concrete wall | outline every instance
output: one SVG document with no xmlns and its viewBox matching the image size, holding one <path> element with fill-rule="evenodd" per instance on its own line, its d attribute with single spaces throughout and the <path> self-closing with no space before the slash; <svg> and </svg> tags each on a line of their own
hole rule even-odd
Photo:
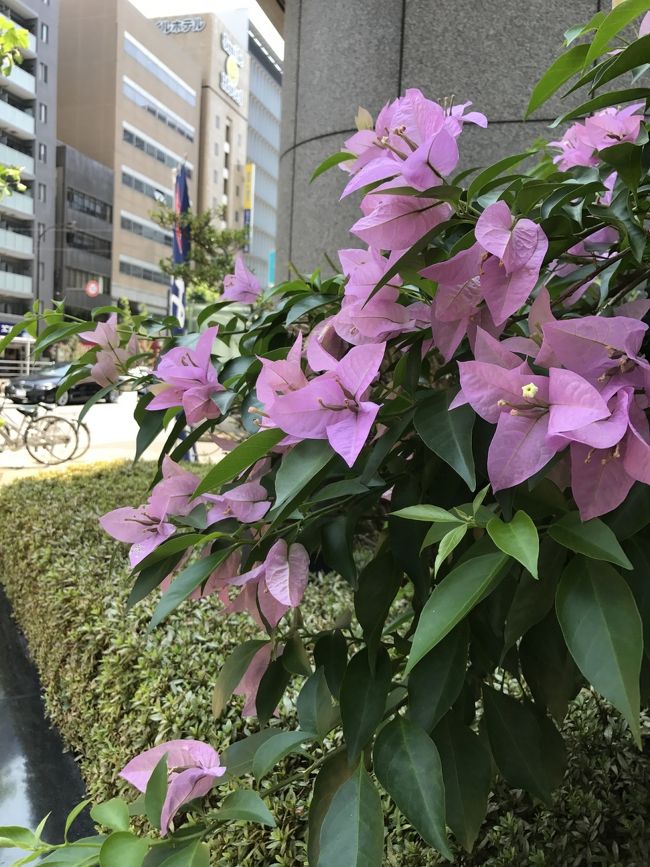
<svg viewBox="0 0 650 867">
<path fill-rule="evenodd" d="M 609 9 L 609 0 L 469 0 L 329 0 L 287 0 L 284 32 L 286 48 L 284 72 L 278 239 L 278 279 L 285 277 L 289 260 L 305 271 L 324 264 L 325 253 L 334 259 L 338 247 L 361 245 L 347 230 L 359 215 L 357 197 L 337 202 L 346 177 L 336 168 L 309 185 L 310 174 L 323 159 L 340 148 L 344 139 L 354 132 L 354 116 L 360 104 L 375 116 L 382 105 L 410 87 L 420 87 L 430 98 L 454 97 L 455 102 L 473 101 L 474 107 L 487 115 L 491 124 L 487 131 L 467 126 L 460 140 L 463 167 L 487 165 L 508 154 L 522 150 L 539 136 L 549 137 L 548 122 L 561 110 L 559 98 L 550 101 L 526 123 L 522 119 L 532 87 L 561 50 L 563 33 L 569 26 L 586 21 L 601 8 Z"/>
</svg>

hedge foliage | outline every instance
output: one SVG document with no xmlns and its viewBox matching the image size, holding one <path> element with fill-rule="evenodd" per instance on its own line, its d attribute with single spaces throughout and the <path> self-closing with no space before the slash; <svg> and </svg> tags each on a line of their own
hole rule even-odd
<svg viewBox="0 0 650 867">
<path fill-rule="evenodd" d="M 218 723 L 210 713 L 212 687 L 223 660 L 242 638 L 254 635 L 248 619 L 222 615 L 214 598 L 183 606 L 152 634 L 145 630 L 155 599 L 150 599 L 127 611 L 128 567 L 124 551 L 102 533 L 96 519 L 112 507 L 144 501 L 151 468 L 146 466 L 102 465 L 71 470 L 68 475 L 19 481 L 3 489 L 0 501 L 0 574 L 41 675 L 48 711 L 69 746 L 78 756 L 92 796 L 111 797 L 124 788 L 115 775 L 131 756 L 159 741 L 180 737 L 197 737 L 223 748 L 242 732 L 239 699 Z M 473 856 L 458 854 L 457 864 L 493 867 L 606 864 L 610 867 L 642 867 L 650 862 L 650 755 L 636 751 L 616 713 L 584 691 L 569 713 L 565 726 L 570 758 L 566 779 L 550 810 L 535 803 L 525 793 L 498 789 Z M 214 864 L 290 867 L 306 864 L 307 785 L 298 778 L 285 792 L 275 830 L 230 827 L 214 855 Z M 320 574 L 313 577 L 304 607 L 308 628 L 318 630 L 328 618 L 344 617 L 352 599 L 344 585 Z M 442 863 L 434 851 L 424 850 L 404 820 L 394 811 L 389 826 L 386 864 L 402 867 L 427 867 Z M 306 767 L 296 758 L 289 772 Z M 291 707 L 288 701 L 280 710 L 285 717 Z M 506 805 L 496 817 L 496 802 Z"/>
</svg>

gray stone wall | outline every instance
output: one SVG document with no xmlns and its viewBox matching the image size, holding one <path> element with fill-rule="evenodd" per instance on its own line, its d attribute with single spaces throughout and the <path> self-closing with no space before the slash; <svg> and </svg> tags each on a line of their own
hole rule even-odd
<svg viewBox="0 0 650 867">
<path fill-rule="evenodd" d="M 552 137 L 547 124 L 564 107 L 559 98 L 550 101 L 527 121 L 522 120 L 532 87 L 561 50 L 563 33 L 569 26 L 586 21 L 601 8 L 610 8 L 608 0 L 448 0 L 287 0 L 285 23 L 286 56 L 284 74 L 278 236 L 278 279 L 285 277 L 289 260 L 302 271 L 326 265 L 325 255 L 335 258 L 338 247 L 361 245 L 347 230 L 359 216 L 357 196 L 338 202 L 345 176 L 335 168 L 309 185 L 310 174 L 323 159 L 340 148 L 344 138 L 353 133 L 357 106 L 364 106 L 373 114 L 408 87 L 419 87 L 430 98 L 454 97 L 455 102 L 472 101 L 476 109 L 487 114 L 490 123 L 487 130 L 467 126 L 460 140 L 463 167 L 486 165 L 506 155 L 523 149 L 538 137 Z"/>
</svg>

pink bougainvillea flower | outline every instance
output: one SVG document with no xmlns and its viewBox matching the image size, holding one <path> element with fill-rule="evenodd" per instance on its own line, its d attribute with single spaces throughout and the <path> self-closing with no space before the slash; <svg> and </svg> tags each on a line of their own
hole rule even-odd
<svg viewBox="0 0 650 867">
<path fill-rule="evenodd" d="M 385 344 L 367 344 L 354 347 L 330 370 L 312 380 L 303 388 L 277 398 L 265 410 L 272 424 L 298 439 L 327 439 L 335 451 L 342 456 L 349 466 L 353 464 L 366 441 L 379 409 L 379 405 L 365 400 L 366 393 L 378 373 L 385 350 Z"/>
<path fill-rule="evenodd" d="M 209 504 L 208 520 L 211 524 L 229 517 L 233 517 L 243 523 L 251 523 L 261 520 L 271 506 L 266 489 L 257 482 L 246 482 L 222 494 L 215 495 L 206 493 L 203 498 Z"/>
<path fill-rule="evenodd" d="M 79 333 L 79 337 L 84 343 L 91 344 L 100 348 L 90 369 L 90 378 L 102 387 L 106 387 L 116 384 L 121 376 L 127 372 L 127 364 L 130 358 L 138 353 L 138 342 L 135 334 L 131 335 L 125 348 L 120 348 L 120 339 L 117 327 L 117 314 L 112 314 L 107 321 L 98 323 L 95 329 Z"/>
<path fill-rule="evenodd" d="M 466 109 L 472 105 L 471 101 L 453 106 L 448 112 L 445 119 L 444 126 L 446 130 L 456 137 L 458 137 L 462 131 L 464 123 L 470 123 L 485 129 L 488 125 L 488 121 L 486 117 L 483 113 L 474 111 L 466 112 Z"/>
<path fill-rule="evenodd" d="M 161 498 L 134 509 L 130 507 L 119 508 L 108 513 L 100 518 L 100 524 L 107 533 L 117 540 L 131 545 L 129 556 L 130 564 L 134 567 L 174 533 L 175 529 L 173 524 L 166 522 L 167 510 L 167 498 Z"/>
<path fill-rule="evenodd" d="M 155 372 L 163 387 L 154 385 L 155 397 L 147 406 L 147 410 L 159 410 L 179 406 L 183 408 L 188 424 L 196 424 L 205 419 L 213 419 L 221 416 L 221 411 L 212 398 L 214 394 L 224 390 L 223 386 L 218 382 L 217 373 L 211 362 L 211 350 L 218 330 L 216 326 L 206 330 L 200 337 L 195 349 L 176 347 L 163 355 Z"/>
<path fill-rule="evenodd" d="M 608 226 L 593 233 L 569 249 L 567 253 L 579 257 L 592 256 L 595 262 L 604 262 L 614 254 L 613 246 L 619 241 L 619 235 L 616 229 Z M 587 279 L 569 296 L 563 302 L 563 307 L 569 307 L 578 302 L 593 283 L 594 279 Z M 568 276 L 580 266 L 575 263 L 567 262 L 558 266 L 554 262 L 554 274 L 558 276 Z"/>
<path fill-rule="evenodd" d="M 256 701 L 260 683 L 270 663 L 273 650 L 273 645 L 269 642 L 260 648 L 252 659 L 246 672 L 234 690 L 232 694 L 243 696 L 245 701 L 242 713 L 243 717 L 253 717 L 257 715 Z"/>
<path fill-rule="evenodd" d="M 407 308 L 398 303 L 399 290 L 391 286 L 383 286 L 369 301 L 345 300 L 340 310 L 332 319 L 332 325 L 339 337 L 353 345 L 387 340 L 413 328 L 414 322 Z"/>
<path fill-rule="evenodd" d="M 236 301 L 251 305 L 255 302 L 261 291 L 260 283 L 250 270 L 246 266 L 242 254 L 238 254 L 235 260 L 235 269 L 234 274 L 229 274 L 224 279 L 224 290 L 222 294 L 222 299 L 232 301 Z"/>
<path fill-rule="evenodd" d="M 561 171 L 567 171 L 573 167 L 578 166 L 594 167 L 598 165 L 599 161 L 592 144 L 588 141 L 584 125 L 580 123 L 574 123 L 565 133 L 560 140 L 550 142 L 550 146 L 559 149 L 560 153 L 554 157 L 553 161 Z"/>
<path fill-rule="evenodd" d="M 118 320 L 117 314 L 113 312 L 105 322 L 99 322 L 96 326 L 94 330 L 80 332 L 78 336 L 82 342 L 89 344 L 95 345 L 103 349 L 114 349 L 119 347 L 120 343 L 119 335 L 117 330 Z"/>
<path fill-rule="evenodd" d="M 452 212 L 450 206 L 446 203 L 427 198 L 385 194 L 377 191 L 365 197 L 361 205 L 365 215 L 353 225 L 350 231 L 359 237 L 368 245 L 379 250 L 404 250 L 410 247 L 432 229 L 449 218 Z"/>
<path fill-rule="evenodd" d="M 169 456 L 165 456 L 162 465 L 162 471 L 163 479 L 154 486 L 150 499 L 152 503 L 159 501 L 166 514 L 171 515 L 183 516 L 188 514 L 197 506 L 200 501 L 193 501 L 192 496 L 199 481 L 196 475 L 188 470 L 184 469 L 172 460 Z"/>
<path fill-rule="evenodd" d="M 563 172 L 575 166 L 597 166 L 599 162 L 598 151 L 623 142 L 635 142 L 638 137 L 643 117 L 644 103 L 624 106 L 621 110 L 613 106 L 608 107 L 587 118 L 583 123 L 578 122 L 572 125 L 560 140 L 551 142 L 551 146 L 558 148 L 560 152 L 553 160 Z M 641 114 L 635 113 L 641 110 Z"/>
<path fill-rule="evenodd" d="M 457 166 L 459 161 L 459 152 L 457 143 L 453 135 L 444 128 L 423 141 L 421 145 L 408 156 L 401 167 L 401 174 L 407 184 L 418 190 L 422 191 L 442 184 L 445 176 L 451 174 Z"/>
<path fill-rule="evenodd" d="M 537 282 L 543 261 L 548 248 L 548 239 L 540 226 L 528 219 L 515 220 L 506 202 L 498 202 L 487 207 L 477 222 L 475 234 L 480 245 L 491 255 L 483 264 L 481 279 L 482 292 L 493 319 L 497 325 L 503 324 L 509 316 L 522 306 Z"/>
<path fill-rule="evenodd" d="M 342 340 L 336 332 L 333 322 L 334 317 L 329 317 L 319 323 L 312 329 L 307 341 L 306 352 L 307 361 L 312 371 L 318 372 L 333 369 L 348 348 L 346 342 Z"/>
<path fill-rule="evenodd" d="M 217 779 L 226 773 L 226 767 L 220 764 L 219 754 L 209 745 L 197 740 L 187 739 L 179 739 L 163 743 L 136 756 L 120 771 L 120 775 L 141 792 L 145 792 L 150 778 L 159 762 L 166 756 L 168 772 L 168 786 L 160 817 L 161 827 L 161 835 L 165 836 L 174 817 L 182 805 L 208 794 Z"/>
<path fill-rule="evenodd" d="M 364 302 L 368 299 L 377 285 L 392 265 L 392 261 L 382 256 L 380 252 L 371 248 L 366 250 L 353 248 L 341 250 L 338 253 L 343 272 L 347 279 L 345 286 L 345 297 Z M 387 285 L 400 286 L 402 282 L 399 275 L 394 275 Z"/>
<path fill-rule="evenodd" d="M 256 383 L 256 394 L 261 403 L 268 409 L 278 397 L 302 389 L 307 383 L 307 379 L 301 368 L 302 342 L 302 335 L 298 334 L 295 341 L 288 353 L 286 359 L 272 360 L 261 358 L 262 368 Z"/>
</svg>

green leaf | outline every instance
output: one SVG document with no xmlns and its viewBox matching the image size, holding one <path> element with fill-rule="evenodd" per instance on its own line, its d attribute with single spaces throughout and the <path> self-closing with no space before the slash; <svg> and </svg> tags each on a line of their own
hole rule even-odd
<svg viewBox="0 0 650 867">
<path fill-rule="evenodd" d="M 467 621 L 463 621 L 415 665 L 408 678 L 408 717 L 429 733 L 444 716 L 459 696 L 465 681 L 468 654 L 469 630 Z"/>
<path fill-rule="evenodd" d="M 635 40 L 622 51 L 614 57 L 612 62 L 602 69 L 595 78 L 592 89 L 603 86 L 610 81 L 638 67 L 648 63 L 650 56 L 650 34 Z"/>
<path fill-rule="evenodd" d="M 102 844 L 99 854 L 99 861 L 100 867 L 140 867 L 149 850 L 149 844 L 146 839 L 140 838 L 129 832 L 118 831 L 111 834 Z"/>
<path fill-rule="evenodd" d="M 421 551 L 424 551 L 428 547 L 439 542 L 449 533 L 451 529 L 455 529 L 461 527 L 466 527 L 467 525 L 459 519 L 458 519 L 456 524 L 448 524 L 438 523 L 431 526 L 424 539 L 421 546 Z"/>
<path fill-rule="evenodd" d="M 311 675 L 313 670 L 309 658 L 309 656 L 298 633 L 296 632 L 288 638 L 281 656 L 282 663 L 288 672 L 308 677 Z"/>
<path fill-rule="evenodd" d="M 523 565 L 534 578 L 538 578 L 539 539 L 536 526 L 526 512 L 519 510 L 514 516 L 510 522 L 506 523 L 496 516 L 487 523 L 487 531 L 492 540 L 499 549 L 512 557 Z"/>
<path fill-rule="evenodd" d="M 629 88 L 624 90 L 610 91 L 593 98 L 583 103 L 555 120 L 550 126 L 553 128 L 567 121 L 580 117 L 588 116 L 601 109 L 614 105 L 624 104 L 628 102 L 643 101 L 650 97 L 650 89 L 646 88 Z"/>
<path fill-rule="evenodd" d="M 566 753 L 562 737 L 549 719 L 540 713 L 528 702 L 523 702 L 484 686 L 483 691 L 486 726 L 493 756 L 499 770 L 505 779 L 514 787 L 524 789 L 547 804 L 551 804 L 552 792 L 562 781 L 566 764 Z"/>
<path fill-rule="evenodd" d="M 629 189 L 636 191 L 639 185 L 642 169 L 642 148 L 629 142 L 624 142 L 598 151 L 598 156 L 603 162 L 616 170 L 619 176 Z"/>
<path fill-rule="evenodd" d="M 434 570 L 434 575 L 438 575 L 438 571 L 441 566 L 455 549 L 463 540 L 469 528 L 468 524 L 462 524 L 461 526 L 450 529 L 440 541 L 439 548 L 435 559 Z"/>
<path fill-rule="evenodd" d="M 209 471 L 198 485 L 194 495 L 196 497 L 203 493 L 214 491 L 218 489 L 224 484 L 231 481 L 237 476 L 267 454 L 286 435 L 281 431 L 274 428 L 260 431 L 241 443 L 223 458 Z"/>
<path fill-rule="evenodd" d="M 569 512 L 549 527 L 549 535 L 557 542 L 575 552 L 596 560 L 604 560 L 630 570 L 632 566 L 611 529 L 604 522 L 597 518 L 584 522 L 580 521 L 579 512 Z"/>
<path fill-rule="evenodd" d="M 452 862 L 453 857 L 448 844 L 445 826 L 445 791 L 440 760 L 435 744 L 422 728 L 410 720 L 398 716 L 385 726 L 378 736 L 373 750 L 374 770 L 379 781 L 403 814 L 427 843 Z"/>
<path fill-rule="evenodd" d="M 0 848 L 19 848 L 27 850 L 39 847 L 39 840 L 31 830 L 18 826 L 0 826 Z M 89 803 L 89 801 L 84 801 L 81 808 Z"/>
<path fill-rule="evenodd" d="M 341 163 L 350 161 L 355 159 L 355 155 L 347 152 L 339 152 L 329 156 L 315 169 L 310 178 L 310 183 L 312 182 L 322 174 L 331 168 Z"/>
<path fill-rule="evenodd" d="M 94 405 L 102 400 L 112 391 L 114 391 L 115 386 L 111 384 L 96 392 L 85 402 L 78 416 L 77 421 L 80 423 L 89 411 Z"/>
<path fill-rule="evenodd" d="M 297 445 L 284 455 L 275 477 L 276 498 L 272 511 L 268 514 L 272 518 L 276 517 L 288 505 L 313 481 L 315 477 L 334 457 L 334 453 L 326 440 L 304 440 Z"/>
<path fill-rule="evenodd" d="M 609 565 L 577 557 L 572 559 L 564 571 L 559 584 L 556 599 L 557 614 L 566 643 L 577 665 L 587 680 L 622 713 L 628 723 L 637 744 L 641 747 L 639 713 L 640 707 L 639 682 L 643 645 L 642 624 L 632 592 L 622 577 Z"/>
<path fill-rule="evenodd" d="M 354 595 L 355 613 L 362 629 L 370 660 L 374 663 L 376 651 L 379 647 L 384 626 L 394 599 L 398 592 L 403 574 L 403 570 L 397 566 L 392 556 L 387 551 L 382 551 L 364 567 L 359 577 L 359 586 Z"/>
<path fill-rule="evenodd" d="M 347 665 L 347 642 L 340 629 L 336 629 L 319 637 L 314 646 L 314 659 L 317 667 L 323 667 L 327 684 L 332 695 L 338 699 Z"/>
<path fill-rule="evenodd" d="M 280 701 L 291 679 L 291 675 L 284 665 L 281 658 L 276 658 L 270 662 L 260 681 L 256 696 L 255 705 L 257 717 L 260 723 L 265 724 L 269 721 Z"/>
<path fill-rule="evenodd" d="M 424 608 L 417 626 L 406 670 L 407 673 L 461 621 L 475 606 L 480 600 L 494 589 L 502 578 L 510 558 L 499 553 L 482 555 L 466 561 L 455 568 L 435 587 Z"/>
<path fill-rule="evenodd" d="M 140 571 L 131 589 L 127 602 L 127 606 L 129 609 L 150 594 L 174 569 L 180 561 L 183 554 L 179 553 L 170 558 L 156 563 Z"/>
<path fill-rule="evenodd" d="M 156 829 L 160 829 L 160 819 L 163 805 L 167 794 L 168 778 L 168 773 L 167 752 L 161 759 L 160 759 L 150 777 L 144 794 L 144 803 L 145 813 L 150 824 Z"/>
<path fill-rule="evenodd" d="M 462 406 L 450 411 L 448 406 L 452 399 L 446 390 L 433 394 L 417 407 L 414 418 L 414 423 L 417 433 L 427 446 L 461 476 L 471 490 L 476 488 L 474 462 L 472 450 L 472 434 L 475 417 L 474 411 L 468 406 Z"/>
<path fill-rule="evenodd" d="M 371 667 L 367 649 L 360 650 L 350 661 L 346 670 L 341 689 L 340 704 L 344 735 L 347 747 L 349 761 L 353 762 L 359 755 L 370 739 L 382 719 L 390 686 L 391 668 L 387 650 L 380 646 L 373 671 Z"/>
<path fill-rule="evenodd" d="M 582 684 L 582 678 L 567 647 L 554 611 L 551 611 L 542 621 L 527 631 L 519 646 L 519 657 L 522 671 L 536 703 L 547 708 L 555 720 L 560 724 L 563 720 L 567 711 L 569 702 L 576 696 Z"/>
<path fill-rule="evenodd" d="M 419 504 L 415 506 L 404 508 L 392 513 L 395 516 L 410 520 L 429 522 L 458 523 L 459 517 L 442 508 L 432 505 Z"/>
<path fill-rule="evenodd" d="M 359 764 L 354 773 L 335 793 L 321 827 L 319 843 L 321 847 L 316 867 L 383 867 L 383 814 L 380 797 L 362 763 Z"/>
<path fill-rule="evenodd" d="M 600 26 L 592 43 L 585 59 L 585 67 L 603 53 L 607 48 L 612 38 L 638 16 L 648 11 L 648 5 L 647 0 L 625 0 L 610 12 Z"/>
<path fill-rule="evenodd" d="M 180 847 L 165 859 L 159 863 L 159 867 L 209 867 L 209 850 L 204 842 L 197 841 L 186 846 Z M 149 858 L 145 866 L 149 867 Z"/>
<path fill-rule="evenodd" d="M 303 732 L 308 732 L 322 740 L 335 726 L 339 718 L 338 709 L 333 705 L 331 694 L 328 688 L 323 668 L 319 667 L 305 682 L 297 699 L 297 710 L 299 723 Z"/>
<path fill-rule="evenodd" d="M 233 692 L 243 677 L 257 652 L 269 642 L 265 640 L 247 640 L 235 648 L 221 668 L 214 688 L 212 700 L 212 713 L 217 719 L 221 716 Z"/>
<path fill-rule="evenodd" d="M 232 793 L 225 798 L 219 810 L 213 816 L 218 821 L 242 820 L 249 822 L 253 822 L 275 828 L 276 824 L 273 816 L 264 802 L 256 792 L 242 789 Z"/>
<path fill-rule="evenodd" d="M 585 44 L 579 44 L 574 46 L 555 60 L 535 86 L 532 92 L 526 112 L 526 117 L 542 105 L 569 79 L 582 68 L 589 46 Z"/>
<path fill-rule="evenodd" d="M 630 539 L 626 544 L 626 548 L 633 566 L 633 571 L 626 576 L 636 602 L 643 623 L 644 647 L 646 655 L 650 660 L 650 537 L 646 534 Z"/>
<path fill-rule="evenodd" d="M 476 198 L 483 188 L 506 171 L 532 155 L 534 151 L 528 151 L 510 156 L 500 160 L 479 173 L 470 184 L 467 191 L 468 203 Z"/>
<path fill-rule="evenodd" d="M 116 831 L 128 831 L 129 827 L 129 811 L 128 806 L 125 801 L 117 797 L 96 805 L 92 809 L 90 815 L 95 822 Z"/>
<path fill-rule="evenodd" d="M 264 776 L 280 761 L 288 755 L 296 751 L 305 741 L 313 739 L 313 733 L 302 731 L 281 731 L 274 736 L 270 738 L 260 745 L 253 758 L 252 771 L 258 781 Z"/>
<path fill-rule="evenodd" d="M 323 822 L 335 795 L 341 787 L 352 775 L 355 771 L 354 766 L 349 766 L 345 753 L 336 753 L 326 759 L 319 771 L 314 784 L 311 803 L 309 808 L 307 848 L 309 865 L 316 867 L 320 852 L 320 835 Z"/>
<path fill-rule="evenodd" d="M 9 332 L 0 339 L 0 354 L 3 354 L 5 350 L 14 339 L 22 334 L 26 327 L 26 320 L 23 319 L 15 323 L 11 328 Z"/>
<path fill-rule="evenodd" d="M 148 411 L 143 413 L 141 420 L 138 420 L 138 430 L 136 438 L 136 447 L 133 462 L 136 463 L 149 446 L 153 443 L 156 438 L 162 431 L 164 427 L 165 411 Z"/>
<path fill-rule="evenodd" d="M 71 827 L 75 820 L 87 805 L 91 803 L 91 799 L 86 799 L 75 806 L 69 813 L 66 819 L 64 830 L 64 840 L 67 841 L 68 834 Z"/>
<path fill-rule="evenodd" d="M 468 852 L 472 850 L 487 811 L 488 797 L 492 781 L 492 766 L 490 753 L 477 735 L 452 714 L 447 714 L 435 731 L 433 737 L 440 754 L 445 792 L 447 822 L 458 841 Z"/>
<path fill-rule="evenodd" d="M 602 11 L 598 11 L 586 25 L 580 24 L 567 29 L 564 34 L 564 40 L 567 45 L 589 32 L 596 30 L 604 20 L 606 16 L 606 12 Z"/>
<path fill-rule="evenodd" d="M 226 767 L 228 776 L 237 778 L 252 773 L 252 765 L 255 754 L 261 745 L 271 738 L 277 736 L 277 730 L 273 728 L 265 728 L 229 745 L 221 754 L 222 764 Z"/>
</svg>

